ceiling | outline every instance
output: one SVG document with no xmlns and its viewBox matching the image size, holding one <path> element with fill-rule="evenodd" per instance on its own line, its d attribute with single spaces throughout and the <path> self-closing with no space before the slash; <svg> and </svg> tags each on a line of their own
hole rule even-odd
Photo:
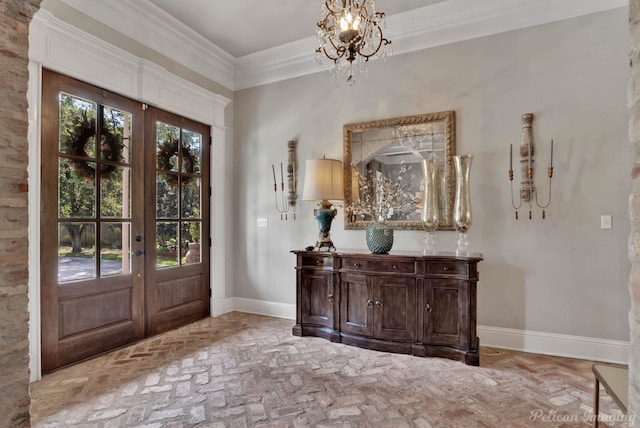
<svg viewBox="0 0 640 428">
<path fill-rule="evenodd" d="M 315 35 L 315 24 L 320 20 L 322 0 L 235 0 L 231 1 L 191 0 L 187 1 L 165 0 L 149 0 L 154 4 L 236 58 L 261 51 Z M 445 0 L 375 0 L 376 11 L 383 12 L 388 16 L 441 2 Z"/>
</svg>

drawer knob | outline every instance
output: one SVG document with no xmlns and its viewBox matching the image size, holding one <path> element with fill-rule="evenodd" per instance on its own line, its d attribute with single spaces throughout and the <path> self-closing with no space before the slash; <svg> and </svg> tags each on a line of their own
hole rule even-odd
<svg viewBox="0 0 640 428">
<path fill-rule="evenodd" d="M 395 265 L 393 265 L 392 268 L 393 270 L 397 270 L 399 268 Z"/>
<path fill-rule="evenodd" d="M 424 310 L 429 313 L 432 312 L 432 307 L 431 309 L 430 304 L 427 304 Z"/>
<path fill-rule="evenodd" d="M 373 307 L 373 303 L 374 303 L 370 298 L 367 302 L 367 306 L 368 308 L 372 308 Z"/>
<path fill-rule="evenodd" d="M 318 265 L 322 265 L 323 263 L 323 261 L 321 260 L 316 260 L 316 264 Z"/>
<path fill-rule="evenodd" d="M 361 266 L 360 263 L 354 263 L 353 266 L 357 268 L 359 268 Z"/>
<path fill-rule="evenodd" d="M 449 267 L 447 266 L 443 266 L 443 270 L 446 271 L 450 270 L 449 269 Z"/>
<path fill-rule="evenodd" d="M 335 301 L 334 300 L 334 294 L 332 293 L 331 292 L 328 296 L 328 300 L 331 302 Z"/>
</svg>

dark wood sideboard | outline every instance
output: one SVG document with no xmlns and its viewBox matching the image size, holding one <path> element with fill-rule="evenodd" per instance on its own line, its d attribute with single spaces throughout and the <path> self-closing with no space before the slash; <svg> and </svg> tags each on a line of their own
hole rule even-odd
<svg viewBox="0 0 640 428">
<path fill-rule="evenodd" d="M 476 335 L 476 289 L 478 278 L 477 264 L 482 260 L 482 255 L 458 256 L 452 253 L 440 253 L 433 255 L 423 255 L 417 252 L 393 252 L 381 255 L 357 250 L 330 252 L 306 251 L 291 251 L 296 254 L 297 292 L 296 322 L 292 333 L 297 336 L 317 336 L 336 342 L 374 350 L 422 356 L 442 357 L 462 361 L 470 365 L 479 365 L 479 340 Z"/>
</svg>

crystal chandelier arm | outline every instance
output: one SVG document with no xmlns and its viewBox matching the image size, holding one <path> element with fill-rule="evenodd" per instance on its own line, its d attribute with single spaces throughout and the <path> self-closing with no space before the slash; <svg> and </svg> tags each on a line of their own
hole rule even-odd
<svg viewBox="0 0 640 428">
<path fill-rule="evenodd" d="M 346 1 L 348 0 L 340 0 L 342 1 L 334 0 L 325 0 L 324 5 L 327 10 L 331 15 L 335 16 L 339 16 L 346 7 Z M 339 7 L 339 9 L 334 9 L 335 7 Z"/>
</svg>

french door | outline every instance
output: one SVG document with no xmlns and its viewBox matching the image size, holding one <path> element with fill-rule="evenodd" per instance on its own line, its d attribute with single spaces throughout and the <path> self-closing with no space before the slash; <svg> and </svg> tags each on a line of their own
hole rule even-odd
<svg viewBox="0 0 640 428">
<path fill-rule="evenodd" d="M 136 341 L 146 336 L 168 330 L 206 316 L 209 312 L 209 231 L 208 220 L 209 192 L 209 132 L 207 126 L 155 109 L 145 109 L 143 104 L 44 69 L 42 99 L 41 307 L 42 333 L 42 369 L 46 372 Z"/>
</svg>

